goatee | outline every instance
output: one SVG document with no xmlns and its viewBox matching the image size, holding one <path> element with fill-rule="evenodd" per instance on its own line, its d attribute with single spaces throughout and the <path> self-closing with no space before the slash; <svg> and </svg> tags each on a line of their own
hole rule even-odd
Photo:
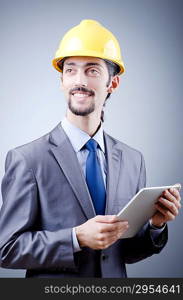
<svg viewBox="0 0 183 300">
<path fill-rule="evenodd" d="M 92 103 L 91 104 L 89 107 L 84 110 L 81 110 L 76 108 L 72 105 L 72 101 L 70 97 L 69 99 L 68 106 L 71 112 L 76 115 L 81 116 L 86 116 L 93 112 L 94 112 L 95 108 L 95 104 L 94 102 Z"/>
</svg>

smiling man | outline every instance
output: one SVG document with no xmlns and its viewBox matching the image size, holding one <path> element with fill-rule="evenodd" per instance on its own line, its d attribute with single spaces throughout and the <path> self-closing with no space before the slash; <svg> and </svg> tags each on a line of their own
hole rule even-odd
<svg viewBox="0 0 183 300">
<path fill-rule="evenodd" d="M 71 57 L 66 59 L 63 64 L 63 73 L 61 76 L 61 82 L 63 91 L 68 102 L 67 118 L 75 125 L 77 121 L 77 127 L 87 132 L 91 135 L 93 135 L 94 131 L 100 124 L 101 113 L 103 109 L 104 103 L 109 96 L 119 84 L 119 75 L 113 76 L 110 75 L 110 68 L 114 67 L 114 71 L 119 68 L 112 65 L 109 61 L 105 61 L 101 59 L 97 58 L 89 57 Z M 91 127 L 90 132 L 88 132 L 87 126 Z M 77 117 L 78 116 L 85 116 L 85 118 Z M 83 124 L 85 124 L 86 128 L 83 128 Z"/>
<path fill-rule="evenodd" d="M 63 83 L 62 86 L 67 98 L 69 94 L 68 106 L 73 115 L 77 115 L 86 116 L 93 112 L 97 110 L 101 112 L 106 94 L 106 84 L 109 76 L 106 64 L 103 60 L 97 58 L 83 57 L 73 57 L 67 59 L 64 65 L 63 73 L 64 75 L 62 79 Z"/>
<path fill-rule="evenodd" d="M 0 242 L 1 266 L 5 268 L 27 269 L 26 277 L 127 277 L 125 263 L 134 263 L 161 251 L 167 242 L 167 222 L 174 219 L 178 214 L 180 207 L 180 193 L 175 190 L 166 190 L 157 201 L 155 215 L 141 229 L 136 236 L 128 239 L 120 239 L 129 227 L 128 221 L 119 221 L 116 215 L 121 209 L 145 184 L 146 180 L 144 159 L 140 152 L 108 135 L 103 129 L 104 111 L 106 101 L 119 86 L 120 76 L 124 71 L 124 66 L 121 56 L 118 42 L 113 34 L 94 20 L 84 20 L 77 26 L 68 31 L 62 40 L 53 60 L 53 65 L 61 74 L 61 87 L 63 91 L 68 105 L 65 117 L 50 133 L 30 143 L 9 151 L 7 155 L 5 173 L 2 183 L 2 189 L 3 203 L 0 216 Z"/>
</svg>

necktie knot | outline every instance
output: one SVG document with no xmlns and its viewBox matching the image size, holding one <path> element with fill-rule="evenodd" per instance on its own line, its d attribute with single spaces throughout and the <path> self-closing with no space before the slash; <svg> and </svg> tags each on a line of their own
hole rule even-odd
<svg viewBox="0 0 183 300">
<path fill-rule="evenodd" d="M 90 139 L 85 145 L 85 146 L 87 150 L 95 152 L 97 150 L 98 144 L 94 139 Z"/>
</svg>

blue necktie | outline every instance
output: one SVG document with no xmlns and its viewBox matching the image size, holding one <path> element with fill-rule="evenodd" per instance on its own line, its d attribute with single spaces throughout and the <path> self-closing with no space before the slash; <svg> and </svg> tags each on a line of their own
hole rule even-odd
<svg viewBox="0 0 183 300">
<path fill-rule="evenodd" d="M 105 209 L 106 193 L 102 174 L 100 165 L 98 160 L 97 153 L 97 147 L 98 145 L 96 141 L 92 139 L 90 139 L 85 145 L 89 152 L 86 162 L 86 180 L 91 197 L 92 198 L 94 207 L 97 215 L 104 215 L 105 213 Z"/>
</svg>

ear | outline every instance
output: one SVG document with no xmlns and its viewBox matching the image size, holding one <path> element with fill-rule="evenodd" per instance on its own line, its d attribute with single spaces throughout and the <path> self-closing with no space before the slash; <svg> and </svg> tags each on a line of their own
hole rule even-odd
<svg viewBox="0 0 183 300">
<path fill-rule="evenodd" d="M 63 91 L 63 74 L 61 72 L 60 79 L 60 86 Z"/>
<path fill-rule="evenodd" d="M 117 87 L 118 89 L 118 87 L 120 83 L 120 76 L 116 75 L 112 77 L 111 80 L 111 81 L 108 87 L 107 91 L 108 93 L 112 93 Z"/>
</svg>

